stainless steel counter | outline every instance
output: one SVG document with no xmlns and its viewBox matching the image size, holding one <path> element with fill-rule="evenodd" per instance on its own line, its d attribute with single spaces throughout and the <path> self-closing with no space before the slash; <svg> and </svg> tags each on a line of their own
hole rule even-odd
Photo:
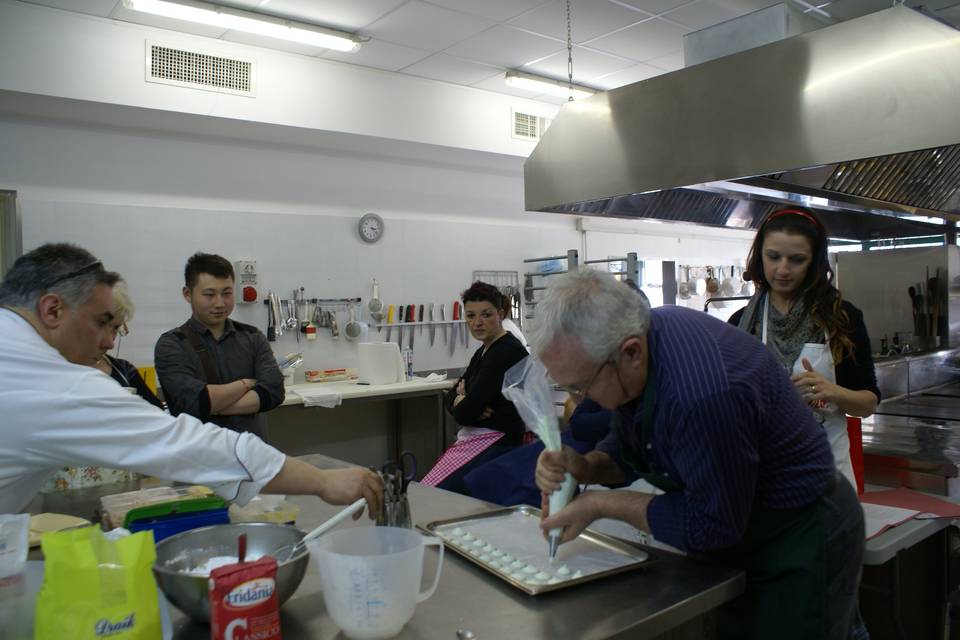
<svg viewBox="0 0 960 640">
<path fill-rule="evenodd" d="M 480 638 L 651 638 L 679 627 L 740 594 L 745 583 L 741 572 L 704 565 L 660 550 L 647 548 L 653 560 L 646 568 L 568 589 L 533 597 L 519 591 L 452 553 L 446 554 L 439 587 L 433 597 L 418 606 L 417 613 L 399 637 L 451 639 L 458 628 L 469 628 Z M 326 613 L 316 568 L 311 566 L 297 593 L 281 610 L 284 637 L 289 640 L 312 638 L 344 638 Z M 414 522 L 451 518 L 497 508 L 491 504 L 413 483 L 409 486 Z M 880 565 L 945 527 L 943 520 L 911 521 L 894 528 L 867 542 L 864 559 L 865 565 Z M 100 496 L 137 487 L 116 485 L 38 496 L 30 511 L 55 511 L 92 518 Z M 297 525 L 304 529 L 312 528 L 339 510 L 311 497 L 290 496 L 302 509 Z M 177 640 L 209 638 L 209 627 L 191 622 L 175 608 L 170 607 Z M 321 468 L 340 468 L 347 464 L 322 455 L 311 455 L 301 458 Z M 349 522 L 340 526 L 366 526 L 368 522 Z M 36 548 L 29 557 L 39 560 L 42 556 Z M 429 576 L 434 559 L 430 556 L 426 572 Z"/>
<path fill-rule="evenodd" d="M 960 420 L 960 398 L 949 396 L 936 395 L 923 393 L 918 393 L 899 399 L 881 402 L 878 406 L 876 411 L 877 415 L 886 415 L 928 419 L 933 420 Z"/>
<path fill-rule="evenodd" d="M 669 631 L 735 597 L 744 590 L 744 577 L 740 571 L 706 566 L 669 553 L 648 549 L 653 559 L 645 569 L 534 597 L 530 597 L 452 553 L 445 554 L 439 586 L 433 597 L 420 604 L 399 638 L 452 640 L 459 628 L 471 629 L 479 639 L 527 638 L 650 638 Z M 297 593 L 281 608 L 282 630 L 284 640 L 342 638 L 338 628 L 326 613 L 316 567 L 311 566 Z M 408 489 L 415 523 L 466 515 L 496 507 L 491 504 L 414 483 Z M 310 530 L 338 510 L 315 498 L 291 497 L 302 509 L 297 525 Z M 209 639 L 209 627 L 188 621 L 177 609 L 171 610 L 177 640 Z M 320 468 L 346 467 L 344 463 L 319 454 L 302 457 Z M 428 551 L 426 575 L 430 575 L 436 552 Z M 364 521 L 340 526 L 367 526 Z"/>
<path fill-rule="evenodd" d="M 959 385 L 951 384 L 932 388 L 897 399 L 881 402 L 874 416 L 863 420 L 862 433 L 866 482 L 890 486 L 903 486 L 949 496 L 960 499 L 960 397 L 956 397 Z"/>
</svg>

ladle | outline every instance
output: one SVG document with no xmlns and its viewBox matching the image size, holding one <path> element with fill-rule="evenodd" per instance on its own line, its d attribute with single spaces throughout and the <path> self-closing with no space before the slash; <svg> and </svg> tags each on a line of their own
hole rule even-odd
<svg viewBox="0 0 960 640">
<path fill-rule="evenodd" d="M 367 503 L 365 498 L 360 498 L 355 502 L 342 510 L 335 515 L 312 530 L 296 543 L 282 546 L 269 555 L 273 556 L 276 560 L 278 564 L 285 562 L 296 555 L 297 551 L 305 546 L 305 543 L 322 535 L 340 523 L 363 509 Z"/>
</svg>

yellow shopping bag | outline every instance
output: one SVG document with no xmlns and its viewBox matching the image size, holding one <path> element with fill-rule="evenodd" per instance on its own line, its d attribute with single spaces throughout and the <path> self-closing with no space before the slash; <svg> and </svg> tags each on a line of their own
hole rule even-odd
<svg viewBox="0 0 960 640">
<path fill-rule="evenodd" d="M 161 634 L 157 589 L 152 570 L 156 555 L 152 532 L 141 532 L 115 540 L 109 540 L 97 526 L 45 534 L 40 542 L 45 557 L 44 580 L 37 600 L 34 640 L 62 640 L 66 638 L 81 640 L 160 640 Z"/>
</svg>

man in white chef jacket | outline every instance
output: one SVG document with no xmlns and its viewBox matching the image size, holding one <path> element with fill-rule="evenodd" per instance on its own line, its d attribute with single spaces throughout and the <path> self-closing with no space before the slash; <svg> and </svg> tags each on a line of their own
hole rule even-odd
<svg viewBox="0 0 960 640">
<path fill-rule="evenodd" d="M 322 470 L 286 456 L 250 433 L 239 433 L 200 421 L 186 413 L 173 417 L 123 390 L 115 381 L 90 365 L 112 347 L 116 332 L 112 287 L 122 279 L 84 249 L 68 244 L 45 244 L 18 259 L 0 285 L 0 514 L 23 510 L 48 477 L 63 465 L 109 466 L 175 480 L 210 485 L 220 496 L 244 504 L 257 493 L 313 494 L 332 504 L 346 504 L 364 496 L 374 517 L 382 500 L 382 485 L 377 474 L 362 468 Z"/>
</svg>

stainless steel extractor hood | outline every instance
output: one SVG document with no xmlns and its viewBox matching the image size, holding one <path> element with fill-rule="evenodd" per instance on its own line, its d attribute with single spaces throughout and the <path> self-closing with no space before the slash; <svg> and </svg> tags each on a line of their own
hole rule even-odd
<svg viewBox="0 0 960 640">
<path fill-rule="evenodd" d="M 909 216 L 929 216 L 960 220 L 960 31 L 900 5 L 832 26 L 629 85 L 565 106 L 525 164 L 526 210 L 667 220 L 746 228 L 755 227 L 769 211 L 783 203 L 803 204 L 819 211 L 832 237 L 858 240 L 940 234 L 944 227 L 905 219 Z"/>
</svg>

